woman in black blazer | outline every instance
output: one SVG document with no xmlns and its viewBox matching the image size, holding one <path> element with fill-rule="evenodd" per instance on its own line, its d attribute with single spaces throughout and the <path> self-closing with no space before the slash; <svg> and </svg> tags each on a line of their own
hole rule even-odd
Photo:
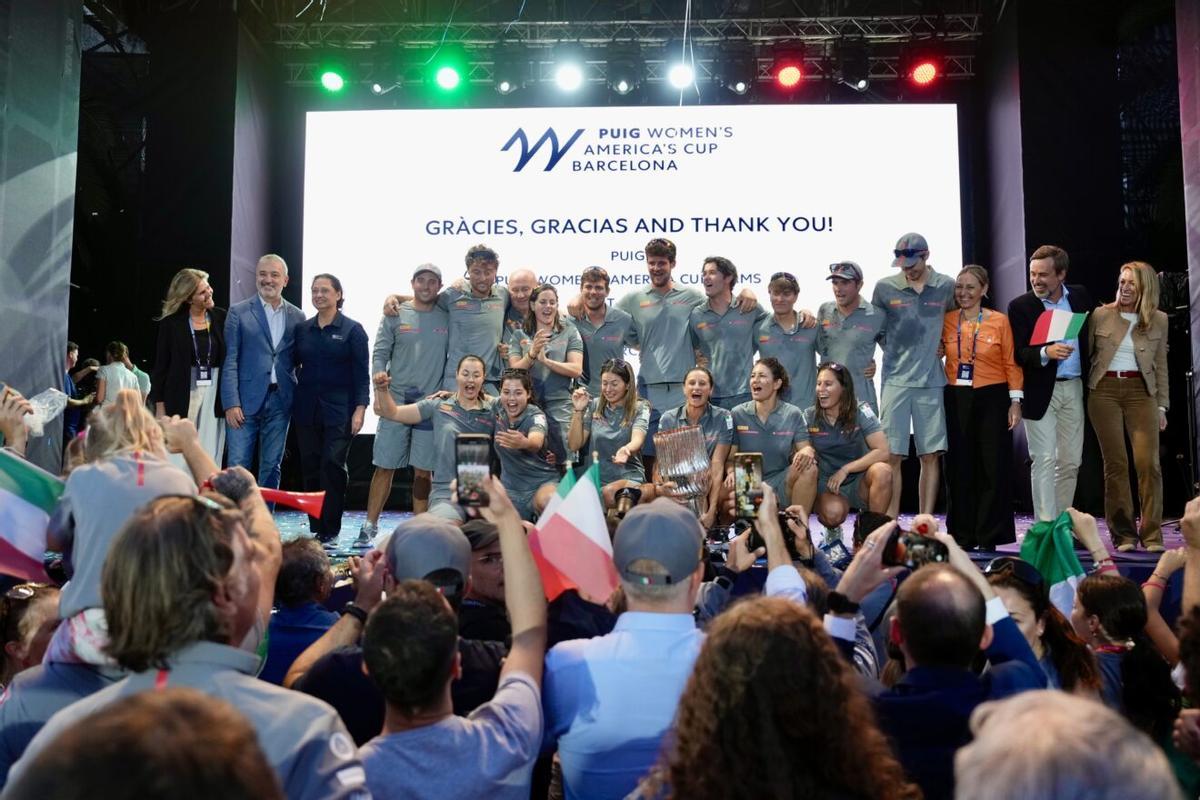
<svg viewBox="0 0 1200 800">
<path fill-rule="evenodd" d="M 223 335 L 226 311 L 214 307 L 212 290 L 205 272 L 193 269 L 182 269 L 173 277 L 159 317 L 156 357 L 151 376 L 150 400 L 157 416 L 185 416 L 195 424 L 205 450 L 220 465 L 224 448 L 225 424 L 219 389 L 219 368 L 225 356 Z"/>
</svg>

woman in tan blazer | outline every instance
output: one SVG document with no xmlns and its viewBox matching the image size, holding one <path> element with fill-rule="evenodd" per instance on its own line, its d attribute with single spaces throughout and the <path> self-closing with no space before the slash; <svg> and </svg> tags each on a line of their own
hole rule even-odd
<svg viewBox="0 0 1200 800">
<path fill-rule="evenodd" d="M 1162 552 L 1162 480 L 1159 456 L 1159 434 L 1166 426 L 1166 412 L 1169 405 L 1167 363 L 1167 316 L 1158 310 L 1159 284 L 1153 268 L 1145 262 L 1131 262 L 1121 267 L 1116 300 L 1093 311 L 1089 336 L 1091 349 L 1088 412 L 1100 444 L 1104 461 L 1105 491 L 1105 512 L 1109 531 L 1119 551 L 1133 551 L 1139 538 L 1148 552 Z M 1135 529 L 1133 502 L 1130 494 L 1125 439 L 1126 431 L 1131 443 L 1138 482 L 1141 511 L 1140 532 Z"/>
</svg>

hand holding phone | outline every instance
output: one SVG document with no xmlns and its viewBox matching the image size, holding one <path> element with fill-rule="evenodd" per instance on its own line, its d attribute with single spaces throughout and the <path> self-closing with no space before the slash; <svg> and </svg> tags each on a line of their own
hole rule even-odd
<svg viewBox="0 0 1200 800">
<path fill-rule="evenodd" d="M 489 499 L 485 486 L 490 473 L 490 438 L 484 434 L 458 434 L 455 441 L 457 492 L 459 504 L 465 507 L 480 507 L 488 505 Z"/>
<path fill-rule="evenodd" d="M 756 519 L 763 497 L 761 488 L 763 471 L 762 466 L 762 454 L 755 452 L 740 452 L 734 455 L 734 468 L 733 472 L 735 507 L 735 517 L 742 519 Z"/>
</svg>

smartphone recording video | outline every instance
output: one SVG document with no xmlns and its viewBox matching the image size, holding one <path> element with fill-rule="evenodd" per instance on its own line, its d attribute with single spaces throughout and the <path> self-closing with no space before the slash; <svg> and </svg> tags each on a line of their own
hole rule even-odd
<svg viewBox="0 0 1200 800">
<path fill-rule="evenodd" d="M 757 519 L 758 509 L 762 502 L 763 496 L 761 489 L 763 470 L 763 461 L 761 453 L 752 452 L 740 453 L 734 454 L 734 480 L 735 516 L 741 519 Z"/>
<path fill-rule="evenodd" d="M 457 492 L 459 504 L 465 507 L 479 507 L 487 505 L 490 500 L 483 486 L 490 473 L 490 438 L 483 434 L 459 434 L 455 441 Z"/>
</svg>

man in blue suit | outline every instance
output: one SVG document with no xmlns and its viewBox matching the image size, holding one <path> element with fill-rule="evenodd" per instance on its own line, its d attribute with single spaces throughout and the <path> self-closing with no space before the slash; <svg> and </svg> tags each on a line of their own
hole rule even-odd
<svg viewBox="0 0 1200 800">
<path fill-rule="evenodd" d="M 876 695 L 874 703 L 880 727 L 888 736 L 909 778 L 920 786 L 927 800 L 954 798 L 954 753 L 972 739 L 968 722 L 974 709 L 985 701 L 1001 699 L 1026 690 L 1045 688 L 1047 679 L 1026 639 L 982 573 L 950 535 L 939 532 L 933 535 L 947 546 L 949 563 L 923 565 L 906 578 L 898 590 L 890 637 L 903 653 L 907 671 L 893 687 Z M 882 554 L 895 523 L 890 523 L 869 536 L 829 599 L 830 614 L 825 617 L 826 628 L 847 656 L 853 644 L 858 603 L 877 586 L 904 569 L 882 566 Z M 914 529 L 923 524 L 936 531 L 937 521 L 923 514 L 914 520 Z M 973 667 L 982 653 L 988 668 L 980 674 Z"/>
<path fill-rule="evenodd" d="M 228 312 L 225 328 L 226 355 L 222 370 L 221 395 L 228 426 L 228 465 L 250 469 L 255 447 L 259 448 L 258 485 L 277 489 L 296 382 L 293 369 L 294 330 L 305 318 L 302 310 L 282 298 L 281 292 L 288 282 L 287 264 L 279 255 L 269 254 L 259 259 L 256 269 L 257 295 L 232 306 Z"/>
</svg>

